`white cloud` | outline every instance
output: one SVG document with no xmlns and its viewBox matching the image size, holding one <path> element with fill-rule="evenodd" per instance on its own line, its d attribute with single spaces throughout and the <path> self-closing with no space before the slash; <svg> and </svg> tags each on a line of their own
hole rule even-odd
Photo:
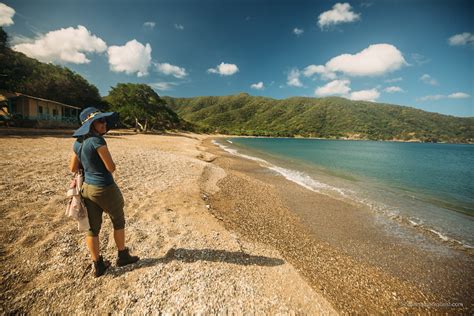
<svg viewBox="0 0 474 316">
<path fill-rule="evenodd" d="M 404 79 L 401 77 L 396 77 L 398 78 L 394 78 L 385 80 L 386 83 L 392 83 L 401 81 Z"/>
<path fill-rule="evenodd" d="M 346 79 L 342 80 L 336 80 L 332 81 L 321 87 L 317 87 L 314 92 L 316 96 L 322 97 L 326 96 L 337 95 L 345 97 L 352 100 L 370 101 L 373 102 L 380 97 L 380 93 L 377 88 L 367 90 L 363 90 L 355 91 L 351 92 L 350 81 Z"/>
<path fill-rule="evenodd" d="M 316 88 L 315 93 L 316 96 L 320 96 L 320 97 L 324 96 L 335 95 L 346 95 L 350 92 L 351 88 L 349 86 L 351 81 L 347 80 L 334 80 L 321 87 Z"/>
<path fill-rule="evenodd" d="M 151 52 L 152 50 L 150 44 L 144 45 L 134 39 L 125 44 L 124 46 L 110 46 L 108 49 L 109 62 L 111 70 L 117 72 L 124 72 L 128 74 L 137 73 L 138 78 L 148 74 L 148 69 L 151 63 Z"/>
<path fill-rule="evenodd" d="M 151 21 L 147 21 L 149 22 L 146 22 L 143 24 L 145 28 L 146 27 L 152 29 L 155 27 L 156 23 Z"/>
<path fill-rule="evenodd" d="M 184 26 L 180 24 L 174 24 L 174 27 L 178 30 L 184 30 Z"/>
<path fill-rule="evenodd" d="M 433 78 L 428 74 L 423 74 L 420 78 L 421 81 L 427 84 L 434 85 L 434 86 L 439 84 L 438 83 L 437 80 Z"/>
<path fill-rule="evenodd" d="M 259 83 L 255 83 L 251 85 L 251 88 L 254 89 L 258 90 L 262 90 L 264 89 L 264 85 L 263 82 L 257 82 Z"/>
<path fill-rule="evenodd" d="M 165 91 L 172 90 L 174 86 L 177 86 L 178 84 L 174 82 L 155 82 L 157 83 L 152 83 L 149 85 L 156 89 L 160 91 Z"/>
<path fill-rule="evenodd" d="M 326 11 L 319 15 L 318 19 L 318 23 L 321 29 L 327 26 L 336 25 L 336 24 L 352 22 L 356 21 L 360 19 L 360 14 L 351 11 L 352 7 L 349 3 L 337 3 L 333 6 L 332 10 Z"/>
<path fill-rule="evenodd" d="M 209 73 L 214 73 L 219 74 L 222 76 L 229 76 L 234 74 L 239 71 L 238 67 L 234 64 L 230 64 L 222 62 L 214 68 L 210 68 L 206 71 Z"/>
<path fill-rule="evenodd" d="M 355 91 L 350 93 L 349 99 L 353 100 L 368 101 L 375 102 L 375 100 L 379 98 L 380 94 L 378 90 L 374 88 L 375 89 L 365 90 Z"/>
<path fill-rule="evenodd" d="M 187 76 L 187 74 L 185 68 L 180 67 L 166 63 L 158 63 L 155 65 L 157 70 L 162 73 L 167 75 L 171 75 L 177 78 L 183 78 Z"/>
<path fill-rule="evenodd" d="M 107 45 L 103 40 L 96 36 L 91 34 L 84 26 L 79 25 L 77 28 L 69 27 L 49 32 L 45 35 L 41 35 L 32 42 L 21 43 L 13 46 L 13 50 L 21 52 L 28 56 L 44 62 L 68 62 L 78 64 L 82 64 L 91 62 L 84 53 L 103 52 L 107 49 Z"/>
<path fill-rule="evenodd" d="M 300 71 L 297 69 L 293 69 L 288 73 L 287 80 L 287 85 L 295 87 L 302 87 L 303 85 L 300 80 L 299 78 L 300 76 Z"/>
<path fill-rule="evenodd" d="M 391 87 L 387 87 L 383 90 L 386 92 L 391 93 L 399 92 L 403 92 L 405 91 L 401 88 L 397 86 L 389 86 Z"/>
<path fill-rule="evenodd" d="M 451 46 L 460 46 L 470 44 L 470 45 L 474 45 L 474 34 L 472 34 L 468 32 L 464 32 L 464 33 L 454 35 L 451 37 L 450 37 L 448 41 Z"/>
<path fill-rule="evenodd" d="M 0 26 L 7 26 L 12 25 L 14 24 L 13 19 L 12 19 L 15 13 L 15 10 L 12 8 L 3 3 L 0 3 Z"/>
<path fill-rule="evenodd" d="M 454 99 L 470 98 L 471 97 L 469 94 L 462 92 L 457 92 L 447 95 L 438 94 L 436 95 L 427 95 L 416 100 L 419 101 L 434 101 L 447 98 Z"/>
<path fill-rule="evenodd" d="M 293 33 L 298 36 L 304 33 L 304 30 L 302 29 L 300 29 L 296 27 L 293 29 Z"/>
<path fill-rule="evenodd" d="M 395 46 L 388 44 L 374 44 L 356 54 L 342 54 L 331 59 L 324 65 L 311 65 L 305 68 L 304 72 L 305 76 L 310 76 L 316 74 L 321 74 L 322 79 L 328 80 L 332 80 L 336 78 L 338 72 L 350 76 L 377 76 L 397 70 L 407 64 L 402 54 Z"/>
<path fill-rule="evenodd" d="M 315 74 L 324 74 L 326 70 L 324 66 L 320 65 L 308 65 L 303 71 L 304 76 L 309 77 L 313 76 Z"/>
<path fill-rule="evenodd" d="M 309 77 L 313 76 L 313 75 L 317 74 L 321 75 L 321 78 L 325 80 L 332 80 L 336 79 L 337 75 L 333 72 L 327 69 L 325 66 L 321 65 L 310 65 L 304 68 L 303 72 L 304 76 Z"/>
<path fill-rule="evenodd" d="M 460 92 L 455 92 L 457 93 L 453 93 L 449 95 L 448 94 L 448 98 L 458 99 L 461 98 L 470 98 L 470 95 L 466 93 Z"/>
<path fill-rule="evenodd" d="M 327 62 L 325 67 L 331 72 L 340 72 L 352 76 L 374 76 L 381 75 L 388 72 L 394 71 L 407 64 L 402 54 L 395 46 L 388 44 L 374 44 L 356 54 L 343 54 L 333 58 Z"/>
</svg>

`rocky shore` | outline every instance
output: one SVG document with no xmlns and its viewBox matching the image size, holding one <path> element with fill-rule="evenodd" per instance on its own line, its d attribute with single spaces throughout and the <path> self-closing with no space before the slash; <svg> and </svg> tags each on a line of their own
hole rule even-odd
<svg viewBox="0 0 474 316">
<path fill-rule="evenodd" d="M 174 313 L 223 314 L 265 313 L 272 314 L 338 314 L 320 291 L 314 290 L 300 273 L 282 254 L 280 250 L 261 241 L 251 240 L 224 226 L 221 219 L 211 214 L 211 197 L 219 192 L 218 182 L 226 178 L 226 171 L 214 163 L 217 157 L 205 151 L 200 145 L 205 136 L 191 134 L 171 136 L 143 135 L 111 135 L 105 138 L 118 168 L 114 176 L 126 199 L 127 243 L 133 252 L 142 258 L 138 264 L 120 268 L 113 265 L 102 278 L 94 278 L 84 240 L 84 234 L 78 231 L 74 222 L 63 216 L 67 201 L 65 195 L 70 175 L 67 168 L 74 140 L 67 135 L 6 135 L 0 136 L 2 147 L 0 154 L 3 169 L 0 178 L 0 264 L 2 268 L 0 278 L 0 314 L 18 313 L 41 314 L 50 313 L 71 314 L 112 313 L 141 314 Z M 116 256 L 110 220 L 105 218 L 100 239 L 102 254 L 113 262 Z"/>
</svg>

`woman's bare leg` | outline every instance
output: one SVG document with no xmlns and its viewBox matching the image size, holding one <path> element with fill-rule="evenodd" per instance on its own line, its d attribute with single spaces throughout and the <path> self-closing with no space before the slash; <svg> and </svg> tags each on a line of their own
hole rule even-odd
<svg viewBox="0 0 474 316">
<path fill-rule="evenodd" d="M 99 238 L 95 236 L 87 236 L 86 239 L 86 243 L 91 255 L 92 260 L 96 262 L 99 258 L 100 249 Z"/>
<path fill-rule="evenodd" d="M 114 238 L 118 251 L 121 251 L 125 249 L 125 231 L 124 229 L 120 229 L 118 230 L 114 230 Z"/>
</svg>

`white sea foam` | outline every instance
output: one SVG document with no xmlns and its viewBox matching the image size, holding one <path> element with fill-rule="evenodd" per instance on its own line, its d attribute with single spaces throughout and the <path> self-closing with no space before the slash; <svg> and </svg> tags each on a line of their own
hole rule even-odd
<svg viewBox="0 0 474 316">
<path fill-rule="evenodd" d="M 441 240 L 445 242 L 449 242 L 452 243 L 457 244 L 465 248 L 469 248 L 470 249 L 474 248 L 474 247 L 465 242 L 448 236 L 428 226 L 425 226 L 421 220 L 419 219 L 408 219 L 408 222 L 413 226 L 421 229 L 425 231 L 429 231 Z"/>
<path fill-rule="evenodd" d="M 473 249 L 474 247 L 467 243 L 463 241 L 458 240 L 454 238 L 449 237 L 443 234 L 436 230 L 429 228 L 424 228 L 427 230 L 431 232 L 437 236 L 437 237 L 446 242 L 456 243 L 457 244 L 465 248 L 469 249 Z"/>
<path fill-rule="evenodd" d="M 299 185 L 315 192 L 324 193 L 324 191 L 334 191 L 342 195 L 342 196 L 346 196 L 345 192 L 341 189 L 336 187 L 331 186 L 316 180 L 308 175 L 302 172 L 294 170 L 284 168 L 273 165 L 266 167 L 280 174 L 286 178 L 286 179 L 296 183 Z"/>
<path fill-rule="evenodd" d="M 356 195 L 351 195 L 352 199 L 362 204 L 367 205 L 371 209 L 378 213 L 385 214 L 388 218 L 401 224 L 408 224 L 414 228 L 418 229 L 422 231 L 431 233 L 433 237 L 437 238 L 444 242 L 447 242 L 453 244 L 457 244 L 465 248 L 473 249 L 474 247 L 468 243 L 449 236 L 428 225 L 422 220 L 419 218 L 403 215 L 400 209 L 385 204 L 379 201 L 378 202 L 368 199 L 360 198 Z"/>
<path fill-rule="evenodd" d="M 271 164 L 265 160 L 255 157 L 247 155 L 240 153 L 236 150 L 228 147 L 213 140 L 212 143 L 218 146 L 227 152 L 231 154 L 245 158 L 251 160 L 256 161 L 264 165 L 261 166 L 267 167 Z"/>
<path fill-rule="evenodd" d="M 328 185 L 317 180 L 302 172 L 294 170 L 283 168 L 272 164 L 266 160 L 251 156 L 240 153 L 238 151 L 213 140 L 212 143 L 218 146 L 224 150 L 234 155 L 238 156 L 255 161 L 259 162 L 261 166 L 269 169 L 278 173 L 287 179 L 305 188 L 315 192 L 322 193 L 327 193 L 328 191 L 332 191 L 336 192 L 345 197 L 346 193 L 342 189 L 332 186 Z"/>
<path fill-rule="evenodd" d="M 421 225 L 422 224 L 414 220 L 410 219 L 408 219 L 408 221 L 412 226 L 417 227 Z"/>
<path fill-rule="evenodd" d="M 431 232 L 438 236 L 441 240 L 446 241 L 450 240 L 450 238 L 448 238 L 448 237 L 433 229 L 427 229 Z"/>
</svg>

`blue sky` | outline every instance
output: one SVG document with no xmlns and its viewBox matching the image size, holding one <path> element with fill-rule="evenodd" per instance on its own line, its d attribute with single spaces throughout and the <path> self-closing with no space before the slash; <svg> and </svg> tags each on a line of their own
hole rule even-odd
<svg viewBox="0 0 474 316">
<path fill-rule="evenodd" d="M 445 0 L 441 1 L 416 0 L 382 1 L 369 0 L 351 1 L 224 1 L 124 1 L 14 0 L 0 3 L 0 24 L 9 35 L 12 48 L 40 60 L 66 66 L 82 75 L 99 89 L 101 95 L 107 95 L 110 88 L 121 82 L 147 83 L 161 95 L 184 97 L 208 95 L 227 95 L 241 92 L 281 99 L 294 96 L 320 97 L 336 95 L 356 100 L 366 100 L 411 106 L 428 111 L 459 116 L 474 116 L 474 1 Z"/>
</svg>

